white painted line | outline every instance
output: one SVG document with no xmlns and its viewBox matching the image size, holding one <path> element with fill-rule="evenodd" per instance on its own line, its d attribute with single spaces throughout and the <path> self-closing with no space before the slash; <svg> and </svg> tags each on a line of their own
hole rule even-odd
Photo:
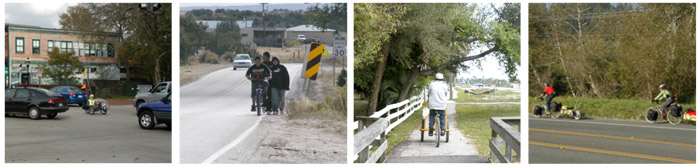
<svg viewBox="0 0 700 167">
<path fill-rule="evenodd" d="M 667 129 L 679 130 L 690 131 L 696 131 L 696 129 L 683 128 L 665 127 L 650 126 L 636 125 L 621 124 L 613 123 L 594 122 L 574 121 L 557 120 L 547 119 L 533 119 L 530 117 L 531 119 L 528 120 L 535 121 L 543 121 L 560 122 L 573 123 L 590 124 L 607 125 L 622 126 L 633 127 L 648 128 Z"/>
<path fill-rule="evenodd" d="M 262 115 L 258 117 L 258 118 L 252 126 L 250 127 L 238 137 L 230 143 L 225 146 L 217 151 L 201 163 L 203 164 L 210 164 L 224 154 L 248 137 L 257 127 L 262 119 L 265 115 Z"/>
</svg>

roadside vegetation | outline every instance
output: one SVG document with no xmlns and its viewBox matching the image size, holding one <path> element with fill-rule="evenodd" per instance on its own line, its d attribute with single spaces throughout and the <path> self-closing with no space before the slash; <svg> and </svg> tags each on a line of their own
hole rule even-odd
<svg viewBox="0 0 700 167">
<path fill-rule="evenodd" d="M 493 117 L 501 117 L 520 116 L 520 105 L 457 105 L 456 107 L 458 128 L 469 138 L 472 139 L 472 144 L 476 145 L 480 157 L 489 157 L 490 152 L 489 141 L 491 138 L 490 118 Z M 520 127 L 514 127 L 517 129 Z"/>
<path fill-rule="evenodd" d="M 581 111 L 584 118 L 600 118 L 621 119 L 640 120 L 644 120 L 644 114 L 649 107 L 658 106 L 647 100 L 617 99 L 591 98 L 580 98 L 563 96 L 554 98 L 553 102 L 562 102 L 563 105 L 574 106 Z M 539 100 L 533 97 L 529 98 L 528 112 L 531 116 L 533 106 L 537 104 L 544 104 L 545 100 Z M 695 104 L 687 103 L 682 103 L 683 109 L 690 108 L 695 109 Z"/>
<path fill-rule="evenodd" d="M 516 92 L 506 91 L 501 91 L 497 90 L 492 93 L 476 95 L 469 93 L 464 93 L 464 89 L 457 89 L 459 92 L 458 97 L 452 100 L 458 103 L 477 102 L 520 102 L 520 93 Z M 484 88 L 472 90 L 470 91 L 474 92 L 481 92 L 486 91 L 491 89 Z"/>
</svg>

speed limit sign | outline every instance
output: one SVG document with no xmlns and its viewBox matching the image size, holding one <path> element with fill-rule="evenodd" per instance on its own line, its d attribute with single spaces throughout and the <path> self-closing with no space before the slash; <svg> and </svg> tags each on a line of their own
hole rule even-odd
<svg viewBox="0 0 700 167">
<path fill-rule="evenodd" d="M 333 48 L 334 56 L 339 57 L 344 57 L 346 54 L 346 37 L 344 36 L 336 36 L 335 38 Z"/>
</svg>

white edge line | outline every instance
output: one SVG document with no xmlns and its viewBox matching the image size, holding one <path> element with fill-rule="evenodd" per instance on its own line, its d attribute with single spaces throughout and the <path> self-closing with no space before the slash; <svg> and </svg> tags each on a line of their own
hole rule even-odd
<svg viewBox="0 0 700 167">
<path fill-rule="evenodd" d="M 668 129 L 680 130 L 691 131 L 696 131 L 696 129 L 681 128 L 667 127 L 658 127 L 652 126 L 634 125 L 620 124 L 612 123 L 594 122 L 589 122 L 571 121 L 556 120 L 540 119 L 531 119 L 529 120 L 544 121 L 560 122 L 575 123 L 582 123 L 591 124 L 610 125 L 623 126 L 634 127 L 649 128 Z"/>
<path fill-rule="evenodd" d="M 257 127 L 261 121 L 264 116 L 263 114 L 262 116 L 258 117 L 258 118 L 255 123 L 238 137 L 230 143 L 223 147 L 203 161 L 202 164 L 210 164 L 224 154 L 248 137 Z"/>
</svg>

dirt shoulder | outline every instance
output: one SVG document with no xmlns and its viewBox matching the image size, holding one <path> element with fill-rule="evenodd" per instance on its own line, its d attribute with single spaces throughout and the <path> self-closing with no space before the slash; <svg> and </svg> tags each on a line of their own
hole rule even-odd
<svg viewBox="0 0 700 167">
<path fill-rule="evenodd" d="M 203 63 L 196 63 L 196 64 L 180 66 L 180 83 L 181 85 L 185 85 L 191 82 L 195 81 L 200 77 L 212 72 L 219 70 L 223 68 L 231 67 L 232 69 L 232 64 L 230 63 L 213 64 Z"/>
</svg>

